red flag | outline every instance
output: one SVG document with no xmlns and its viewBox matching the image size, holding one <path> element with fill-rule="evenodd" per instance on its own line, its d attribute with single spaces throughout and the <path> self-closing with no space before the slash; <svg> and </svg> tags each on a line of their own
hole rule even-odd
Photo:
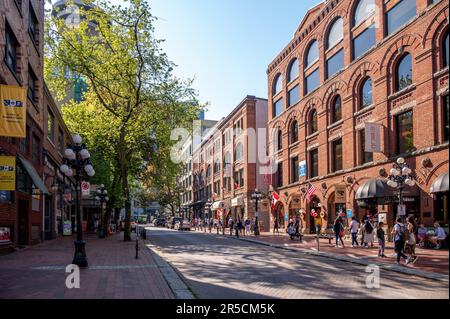
<svg viewBox="0 0 450 319">
<path fill-rule="evenodd" d="M 272 203 L 271 205 L 273 210 L 275 208 L 276 204 L 279 200 L 279 196 L 276 192 L 272 192 Z"/>
</svg>

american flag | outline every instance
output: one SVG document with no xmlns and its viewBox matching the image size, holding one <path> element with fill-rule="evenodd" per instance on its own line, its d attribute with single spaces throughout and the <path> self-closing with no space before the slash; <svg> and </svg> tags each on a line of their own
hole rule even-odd
<svg viewBox="0 0 450 319">
<path fill-rule="evenodd" d="M 306 194 L 306 198 L 309 203 L 311 200 L 312 195 L 313 195 L 316 190 L 316 189 L 309 181 L 308 185 L 308 189 Z"/>
</svg>

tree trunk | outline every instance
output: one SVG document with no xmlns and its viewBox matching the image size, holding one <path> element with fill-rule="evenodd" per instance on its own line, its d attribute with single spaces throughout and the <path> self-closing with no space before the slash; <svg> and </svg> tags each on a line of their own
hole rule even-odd
<svg viewBox="0 0 450 319">
<path fill-rule="evenodd" d="M 120 137 L 118 145 L 118 156 L 119 164 L 121 175 L 122 187 L 123 195 L 125 199 L 124 201 L 125 211 L 125 222 L 124 237 L 124 241 L 131 241 L 131 202 L 128 178 L 128 172 L 126 155 L 125 146 L 126 140 L 125 142 L 126 130 L 125 124 L 122 124 L 120 131 Z"/>
</svg>

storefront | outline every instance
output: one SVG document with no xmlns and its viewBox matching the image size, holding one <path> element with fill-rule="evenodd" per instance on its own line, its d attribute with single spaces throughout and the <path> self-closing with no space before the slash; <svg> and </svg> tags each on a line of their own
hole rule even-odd
<svg viewBox="0 0 450 319">
<path fill-rule="evenodd" d="M 244 197 L 242 196 L 237 196 L 231 200 L 232 214 L 233 218 L 236 219 L 241 218 L 239 219 L 243 220 L 245 216 L 245 206 Z"/>
<path fill-rule="evenodd" d="M 439 222 L 441 226 L 448 229 L 448 208 L 449 186 L 449 173 L 447 172 L 437 178 L 434 182 L 432 187 L 430 191 L 434 196 L 434 221 Z"/>
</svg>

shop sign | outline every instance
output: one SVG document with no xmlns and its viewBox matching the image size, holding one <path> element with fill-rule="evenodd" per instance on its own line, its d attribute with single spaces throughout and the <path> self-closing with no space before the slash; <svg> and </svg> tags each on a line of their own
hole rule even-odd
<svg viewBox="0 0 450 319">
<path fill-rule="evenodd" d="M 0 136 L 4 136 L 22 138 L 26 138 L 26 98 L 27 100 L 26 88 L 16 86 L 4 85 L 0 85 Z"/>
<path fill-rule="evenodd" d="M 12 156 L 0 156 L 0 191 L 15 191 L 16 181 L 16 157 Z"/>
<path fill-rule="evenodd" d="M 381 132 L 382 126 L 381 124 L 373 123 L 365 123 L 365 152 L 382 152 L 381 145 Z"/>
<path fill-rule="evenodd" d="M 379 224 L 381 222 L 386 225 L 387 225 L 387 214 L 385 213 L 379 213 L 378 216 L 378 220 Z"/>
<path fill-rule="evenodd" d="M 352 209 L 347 209 L 347 218 L 352 218 L 353 217 L 353 213 Z"/>
<path fill-rule="evenodd" d="M 285 221 L 287 222 L 289 219 L 289 214 L 287 213 L 285 213 L 284 218 Z"/>
<path fill-rule="evenodd" d="M 306 176 L 306 161 L 303 161 L 299 162 L 299 176 L 302 177 Z"/>
<path fill-rule="evenodd" d="M 335 203 L 346 203 L 346 186 L 344 185 L 335 185 Z"/>
<path fill-rule="evenodd" d="M 0 243 L 4 243 L 9 242 L 11 241 L 11 237 L 10 228 L 8 227 L 0 227 Z"/>
<path fill-rule="evenodd" d="M 406 214 L 406 205 L 398 205 L 397 208 L 397 212 L 398 216 L 405 216 Z"/>
<path fill-rule="evenodd" d="M 66 221 L 64 221 L 63 228 L 63 235 L 66 236 L 71 236 L 72 234 L 72 224 L 70 220 Z"/>
</svg>

